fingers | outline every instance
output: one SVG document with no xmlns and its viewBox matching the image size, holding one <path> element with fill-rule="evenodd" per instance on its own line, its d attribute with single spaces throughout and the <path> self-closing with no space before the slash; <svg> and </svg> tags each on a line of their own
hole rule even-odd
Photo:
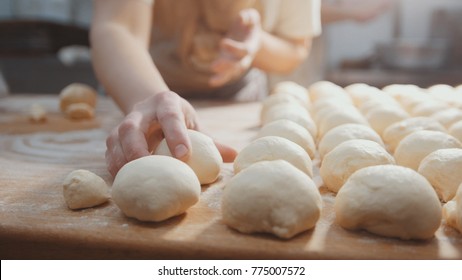
<svg viewBox="0 0 462 280">
<path fill-rule="evenodd" d="M 127 161 L 131 161 L 150 154 L 148 148 L 148 146 L 145 133 L 147 129 L 141 126 L 148 127 L 147 125 L 143 124 L 143 117 L 141 113 L 136 111 L 129 114 L 119 126 L 118 130 L 119 140 L 124 154 Z"/>
<path fill-rule="evenodd" d="M 108 170 L 112 176 L 115 176 L 120 169 L 127 161 L 123 152 L 123 150 L 118 139 L 118 130 L 116 127 L 111 133 L 107 139 L 106 142 L 107 149 L 105 154 L 106 162 Z"/>
<path fill-rule="evenodd" d="M 215 144 L 220 153 L 222 157 L 224 162 L 229 163 L 229 162 L 233 162 L 237 155 L 237 151 L 229 146 L 219 143 L 215 141 Z"/>
</svg>

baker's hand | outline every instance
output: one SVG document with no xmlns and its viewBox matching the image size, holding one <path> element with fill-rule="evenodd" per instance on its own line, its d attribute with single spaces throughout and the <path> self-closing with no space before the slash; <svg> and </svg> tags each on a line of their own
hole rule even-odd
<svg viewBox="0 0 462 280">
<path fill-rule="evenodd" d="M 218 58 L 211 64 L 211 68 L 214 74 L 209 81 L 209 84 L 214 87 L 220 86 L 240 76 L 248 70 L 251 66 L 256 54 L 260 47 L 261 43 L 260 39 L 261 27 L 260 16 L 257 10 L 253 9 L 245 9 L 240 12 L 238 19 L 234 22 L 226 36 L 220 41 L 220 50 Z"/>
<path fill-rule="evenodd" d="M 191 143 L 187 133 L 187 129 L 193 129 L 198 130 L 198 125 L 195 111 L 189 103 L 175 93 L 170 91 L 166 91 L 155 95 L 135 105 L 133 109 L 115 129 L 111 133 L 107 139 L 106 163 L 110 173 L 115 176 L 122 166 L 131 161 L 141 157 L 150 155 L 152 150 L 156 148 L 160 141 L 165 137 L 170 150 L 175 157 L 183 161 L 187 160 L 190 155 L 191 147 Z M 233 161 L 236 155 L 236 151 L 231 148 L 221 144 L 216 144 L 225 162 Z"/>
</svg>

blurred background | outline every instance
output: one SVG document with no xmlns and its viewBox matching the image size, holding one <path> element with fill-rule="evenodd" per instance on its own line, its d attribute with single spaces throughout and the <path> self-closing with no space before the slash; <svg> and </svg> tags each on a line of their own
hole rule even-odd
<svg viewBox="0 0 462 280">
<path fill-rule="evenodd" d="M 457 85 L 462 83 L 462 0 L 396 0 L 395 6 L 366 23 L 348 20 L 330 23 L 323 26 L 322 63 L 319 67 L 323 71 L 317 79 L 326 79 L 343 86 L 357 82 L 361 82 L 380 87 L 394 83 L 409 83 L 425 87 L 439 83 Z M 88 36 L 88 31 L 92 13 L 92 0 L 0 0 L 0 92 L 21 93 L 56 93 L 71 82 L 82 82 L 98 87 L 91 67 Z"/>
</svg>

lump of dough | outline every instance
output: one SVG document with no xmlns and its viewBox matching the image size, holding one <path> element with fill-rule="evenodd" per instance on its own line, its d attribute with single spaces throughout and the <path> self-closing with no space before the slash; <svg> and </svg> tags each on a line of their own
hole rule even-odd
<svg viewBox="0 0 462 280">
<path fill-rule="evenodd" d="M 431 115 L 430 117 L 441 123 L 442 125 L 448 129 L 452 126 L 451 125 L 459 121 L 462 121 L 462 110 L 456 108 L 452 108 L 450 109 L 444 110 Z"/>
<path fill-rule="evenodd" d="M 330 98 L 336 98 L 338 97 L 342 99 L 349 100 L 351 104 L 353 102 L 352 101 L 350 97 L 345 90 L 341 87 L 331 82 L 327 81 L 319 81 L 310 85 L 309 89 L 308 87 L 308 91 L 311 101 L 315 102 L 321 99 Z"/>
<path fill-rule="evenodd" d="M 29 110 L 29 120 L 34 123 L 42 123 L 47 121 L 47 117 L 46 113 L 47 113 L 45 109 L 42 105 L 38 104 L 32 104 Z"/>
<path fill-rule="evenodd" d="M 450 200 L 455 196 L 458 187 L 462 182 L 462 149 L 452 148 L 454 149 L 439 149 L 427 155 L 421 162 L 417 171 L 426 178 L 432 185 L 435 189 L 440 199 L 445 202 Z"/>
<path fill-rule="evenodd" d="M 235 175 L 253 164 L 260 161 L 285 160 L 293 165 L 297 168 L 311 177 L 313 176 L 313 168 L 311 159 L 304 149 L 300 146 L 289 140 L 288 139 L 276 136 L 267 136 L 257 139 L 252 142 L 241 151 L 238 154 L 234 162 L 234 169 Z"/>
<path fill-rule="evenodd" d="M 85 103 L 74 103 L 76 104 L 71 104 L 66 108 L 65 113 L 68 117 L 75 120 L 90 119 L 94 117 L 94 108 Z"/>
<path fill-rule="evenodd" d="M 62 112 L 65 112 L 68 106 L 72 104 L 80 103 L 84 103 L 88 105 L 93 109 L 96 105 L 97 95 L 96 90 L 89 86 L 84 84 L 78 83 L 72 83 L 64 88 L 60 93 L 60 108 Z"/>
<path fill-rule="evenodd" d="M 193 170 L 185 163 L 172 157 L 155 155 L 140 158 L 130 162 L 123 166 L 117 174 L 114 180 L 112 188 L 112 198 L 116 204 L 126 216 L 135 218 L 141 221 L 152 221 L 156 222 L 165 220 L 171 217 L 179 215 L 198 202 L 201 190 L 199 181 Z"/>
<path fill-rule="evenodd" d="M 320 174 L 326 187 L 333 192 L 338 192 L 339 190 L 350 176 L 356 171 L 367 166 L 391 164 L 395 164 L 394 158 L 379 144 L 373 141 L 361 139 L 356 139 L 354 140 L 349 140 L 340 144 L 331 151 L 327 153 L 322 162 L 320 169 Z"/>
<path fill-rule="evenodd" d="M 412 133 L 421 130 L 428 130 L 444 132 L 446 131 L 444 127 L 438 122 L 428 117 L 415 117 L 400 121 L 391 125 L 385 129 L 382 136 L 384 141 L 387 146 L 388 150 L 393 153 L 400 142 L 403 138 Z"/>
<path fill-rule="evenodd" d="M 298 124 L 294 122 L 289 120 L 282 119 L 269 123 L 262 127 L 257 135 L 257 138 L 268 136 L 277 136 L 285 138 L 299 145 L 307 152 L 312 160 L 315 156 L 316 147 L 313 139 L 309 132 L 304 128 Z"/>
<path fill-rule="evenodd" d="M 63 185 L 63 195 L 66 203 L 70 209 L 77 209 L 93 207 L 105 203 L 110 197 L 109 189 L 105 181 L 97 175 L 87 170 L 80 169 L 70 172 L 64 180 Z"/>
<path fill-rule="evenodd" d="M 399 107 L 393 106 L 383 106 L 381 107 L 377 107 L 369 111 L 365 116 L 370 125 L 379 135 L 383 135 L 383 133 L 386 128 L 394 123 L 401 121 L 410 117 L 409 114 Z"/>
<path fill-rule="evenodd" d="M 299 99 L 298 99 L 292 95 L 281 92 L 280 93 L 276 93 L 267 97 L 262 103 L 262 105 L 260 113 L 260 119 L 263 119 L 263 117 L 272 107 L 277 106 L 280 104 L 291 103 L 295 103 L 302 106 L 302 107 L 307 106 Z"/>
<path fill-rule="evenodd" d="M 462 232 L 462 183 L 461 183 L 458 188 L 457 192 L 453 200 L 450 201 L 444 205 L 443 210 L 443 216 L 446 222 L 446 224 L 457 229 L 461 234 Z"/>
<path fill-rule="evenodd" d="M 421 161 L 429 154 L 435 150 L 449 148 L 462 148 L 462 144 L 455 138 L 446 133 L 437 131 L 422 130 L 420 131 L 414 132 L 407 136 L 400 142 L 395 151 L 394 156 L 397 164 L 400 165 L 411 168 L 417 171 Z"/>
<path fill-rule="evenodd" d="M 367 121 L 359 111 L 355 108 L 344 108 L 343 110 L 333 111 L 327 114 L 324 118 L 320 120 L 318 132 L 319 137 L 321 138 L 330 130 L 340 125 L 348 123 L 354 123 L 358 124 L 369 125 Z"/>
<path fill-rule="evenodd" d="M 203 133 L 193 130 L 187 130 L 191 141 L 191 154 L 189 158 L 186 162 L 193 170 L 196 174 L 201 184 L 209 184 L 215 182 L 220 174 L 221 168 L 223 161 L 222 157 L 212 139 Z M 154 154 L 161 155 L 172 156 L 165 139 L 163 139 L 156 149 Z"/>
<path fill-rule="evenodd" d="M 453 124 L 449 129 L 448 133 L 457 139 L 461 142 L 462 142 L 462 120 Z"/>
<path fill-rule="evenodd" d="M 337 194 L 334 206 L 336 217 L 336 222 L 346 229 L 353 230 L 363 229 L 372 233 L 382 236 L 400 238 L 405 240 L 412 239 L 428 239 L 432 237 L 440 225 L 442 214 L 441 204 L 433 188 L 425 178 L 414 170 L 400 166 L 392 165 L 381 165 L 367 167 L 359 170 L 351 176 Z"/>
<path fill-rule="evenodd" d="M 311 117 L 306 109 L 298 105 L 285 103 L 285 104 L 278 105 L 271 108 L 262 119 L 262 125 L 265 125 L 269 123 L 277 120 L 284 119 L 290 120 L 302 126 L 312 135 L 313 139 L 315 139 L 317 135 L 318 131 L 317 127 L 315 123 Z"/>
<path fill-rule="evenodd" d="M 311 178 L 284 160 L 274 160 L 255 163 L 232 178 L 225 186 L 222 202 L 222 213 L 224 223 L 230 227 L 244 233 L 262 232 L 271 233 L 281 238 L 288 239 L 299 233 L 310 229 L 314 227 L 320 216 L 322 205 L 321 195 Z"/>
<path fill-rule="evenodd" d="M 271 91 L 270 95 L 281 93 L 287 94 L 292 96 L 296 98 L 302 102 L 305 106 L 309 104 L 310 102 L 309 96 L 306 88 L 294 82 L 290 81 L 282 81 L 284 82 L 279 82 L 275 84 Z"/>
<path fill-rule="evenodd" d="M 337 146 L 342 143 L 349 140 L 360 139 L 370 140 L 376 142 L 384 147 L 382 140 L 378 134 L 371 127 L 360 124 L 344 124 L 334 128 L 327 132 L 324 136 L 320 141 L 318 145 L 319 154 L 322 159 L 326 154 L 332 150 Z"/>
</svg>

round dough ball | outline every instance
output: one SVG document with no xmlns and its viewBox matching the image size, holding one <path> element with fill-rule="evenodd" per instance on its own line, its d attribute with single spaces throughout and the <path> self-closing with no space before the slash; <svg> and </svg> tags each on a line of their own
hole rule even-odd
<svg viewBox="0 0 462 280">
<path fill-rule="evenodd" d="M 355 106 L 359 107 L 370 100 L 380 95 L 384 95 L 379 89 L 365 84 L 357 83 L 358 84 L 353 84 L 346 87 L 345 88 L 345 89 L 352 99 Z"/>
<path fill-rule="evenodd" d="M 352 104 L 348 104 L 341 102 L 337 102 L 339 101 L 334 98 L 330 98 L 332 99 L 323 99 L 321 100 L 316 102 L 312 107 L 313 119 L 315 120 L 316 124 L 320 123 L 322 119 L 324 119 L 326 115 L 330 114 L 333 111 L 337 111 L 344 110 L 345 108 L 353 110 L 356 109 Z"/>
<path fill-rule="evenodd" d="M 260 113 L 260 119 L 262 120 L 264 115 L 266 115 L 269 110 L 275 106 L 277 106 L 281 104 L 290 103 L 288 104 L 294 103 L 301 106 L 306 106 L 304 103 L 292 95 L 280 92 L 281 93 L 276 93 L 267 97 L 262 103 L 262 105 Z"/>
<path fill-rule="evenodd" d="M 289 120 L 282 119 L 267 124 L 263 126 L 257 135 L 257 138 L 268 136 L 277 136 L 285 138 L 297 144 L 303 148 L 307 152 L 311 159 L 315 158 L 316 147 L 313 139 L 309 132 L 304 128 L 298 124 L 294 122 Z"/>
<path fill-rule="evenodd" d="M 383 135 L 383 133 L 386 128 L 394 123 L 401 121 L 410 117 L 404 110 L 398 107 L 392 106 L 385 106 L 383 107 L 377 107 L 369 111 L 365 116 L 370 125 L 379 135 Z"/>
<path fill-rule="evenodd" d="M 282 119 L 290 120 L 300 125 L 306 129 L 312 136 L 315 139 L 317 135 L 317 127 L 306 109 L 296 105 L 292 104 L 286 104 L 285 106 L 281 105 L 271 108 L 262 120 L 262 125 L 265 125 L 274 121 Z"/>
<path fill-rule="evenodd" d="M 114 180 L 112 188 L 112 196 L 114 201 L 126 216 L 135 218 L 141 221 L 162 221 L 174 216 L 182 214 L 189 208 L 198 202 L 201 190 L 199 181 L 193 170 L 185 163 L 172 157 L 155 155 L 140 158 L 130 162 L 123 166 L 117 174 Z"/>
<path fill-rule="evenodd" d="M 189 158 L 186 162 L 193 170 L 197 176 L 201 184 L 209 184 L 215 182 L 220 174 L 222 164 L 223 160 L 219 151 L 211 138 L 200 132 L 193 130 L 187 130 L 191 141 L 191 153 Z M 164 138 L 156 149 L 154 154 L 159 155 L 172 156 L 166 141 Z"/>
<path fill-rule="evenodd" d="M 297 168 L 311 177 L 313 176 L 313 170 L 311 158 L 302 147 L 287 139 L 276 136 L 267 136 L 255 140 L 243 149 L 236 157 L 234 163 L 234 172 L 236 174 L 252 165 L 254 163 L 262 161 L 285 160 L 293 165 Z"/>
<path fill-rule="evenodd" d="M 387 145 L 388 150 L 393 153 L 400 142 L 403 138 L 412 133 L 421 130 L 428 130 L 444 132 L 446 131 L 444 127 L 438 122 L 428 117 L 414 117 L 397 122 L 391 125 L 385 129 L 382 136 L 384 141 Z"/>
<path fill-rule="evenodd" d="M 449 131 L 448 131 L 450 135 L 451 135 L 457 139 L 461 142 L 462 142 L 462 120 L 457 122 L 450 126 Z"/>
<path fill-rule="evenodd" d="M 306 88 L 294 82 L 290 81 L 284 81 L 276 84 L 271 91 L 271 95 L 279 93 L 289 94 L 303 102 L 305 106 L 309 104 L 310 102 L 308 92 Z"/>
<path fill-rule="evenodd" d="M 310 116 L 307 108 L 297 103 L 291 102 L 282 102 L 284 103 L 276 104 L 264 111 L 261 111 L 261 123 L 264 124 L 268 124 L 273 117 L 274 119 L 274 115 L 277 115 L 279 111 L 286 112 L 296 113 L 305 116 Z"/>
<path fill-rule="evenodd" d="M 90 119 L 94 117 L 94 108 L 89 105 L 85 103 L 73 103 L 75 104 L 71 104 L 66 108 L 65 112 L 66 116 L 70 118 L 70 119 L 77 120 Z"/>
<path fill-rule="evenodd" d="M 365 125 L 369 125 L 366 119 L 361 114 L 357 109 L 353 108 L 349 109 L 350 108 L 345 108 L 342 110 L 336 111 L 332 111 L 324 116 L 320 121 L 318 128 L 318 134 L 320 139 L 330 130 L 340 125 L 349 123 L 353 123 Z"/>
<path fill-rule="evenodd" d="M 400 107 L 400 104 L 395 100 L 391 97 L 382 94 L 380 98 L 372 98 L 366 101 L 359 107 L 359 111 L 364 115 L 367 115 L 369 112 L 378 108 L 387 107 Z"/>
<path fill-rule="evenodd" d="M 445 84 L 436 84 L 427 88 L 428 93 L 433 94 L 437 94 L 452 93 L 454 92 L 454 88 L 452 86 Z"/>
<path fill-rule="evenodd" d="M 97 94 L 96 90 L 89 86 L 81 83 L 72 83 L 64 88 L 60 93 L 60 108 L 62 112 L 66 112 L 66 110 L 71 104 L 80 103 L 84 103 L 88 105 L 92 108 L 96 107 Z"/>
<path fill-rule="evenodd" d="M 320 141 L 318 145 L 319 154 L 321 159 L 328 153 L 340 144 L 344 142 L 349 140 L 360 139 L 370 140 L 378 143 L 383 147 L 385 147 L 383 142 L 379 135 L 371 128 L 367 126 L 359 124 L 344 124 L 334 128 L 327 132 L 324 136 Z"/>
<path fill-rule="evenodd" d="M 462 121 L 462 110 L 454 108 L 444 110 L 431 115 L 431 119 L 432 118 L 441 123 L 445 128 L 449 129 L 452 125 L 453 124 L 459 121 Z"/>
<path fill-rule="evenodd" d="M 372 233 L 382 236 L 400 238 L 405 240 L 412 239 L 428 239 L 432 237 L 440 225 L 442 214 L 441 204 L 434 190 L 428 181 L 418 173 L 411 169 L 394 165 L 381 165 L 367 167 L 359 170 L 350 177 L 338 193 L 335 201 L 334 208 L 336 215 L 336 222 L 346 229 L 353 230 L 363 229 Z"/>
<path fill-rule="evenodd" d="M 284 160 L 274 160 L 255 163 L 232 178 L 225 186 L 222 202 L 222 213 L 224 223 L 230 227 L 244 233 L 263 232 L 273 234 L 281 238 L 288 239 L 299 233 L 310 229 L 314 227 L 320 216 L 322 205 L 321 195 L 311 178 Z"/>
<path fill-rule="evenodd" d="M 360 139 L 349 140 L 340 144 L 327 154 L 326 155 L 323 160 L 320 169 L 320 174 L 326 187 L 333 192 L 338 192 L 350 176 L 356 171 L 367 166 L 391 164 L 395 164 L 394 158 L 379 144 L 373 141 Z"/>
<path fill-rule="evenodd" d="M 443 216 L 446 221 L 446 224 L 457 229 L 461 234 L 462 232 L 462 183 L 461 183 L 458 188 L 456 195 L 453 200 L 450 201 L 444 205 L 443 210 Z"/>
<path fill-rule="evenodd" d="M 421 102 L 415 106 L 411 109 L 411 115 L 415 117 L 424 116 L 430 116 L 438 112 L 446 110 L 451 107 L 445 103 L 441 102 L 437 102 L 434 100 L 429 100 L 427 101 Z"/>
<path fill-rule="evenodd" d="M 63 185 L 63 195 L 66 203 L 70 209 L 77 209 L 93 207 L 105 203 L 110 197 L 109 189 L 105 181 L 97 175 L 87 170 L 80 169 L 70 172 L 64 180 Z"/>
<path fill-rule="evenodd" d="M 350 103 L 352 103 L 351 99 L 345 90 L 341 87 L 331 82 L 327 81 L 320 81 L 313 83 L 308 89 L 308 91 L 310 98 L 313 102 L 317 101 L 321 99 L 330 98 L 334 98 L 339 97 L 343 99 L 350 100 Z"/>
<path fill-rule="evenodd" d="M 454 149 L 439 149 L 427 155 L 421 162 L 417 171 L 426 178 L 432 185 L 435 189 L 440 199 L 446 202 L 450 200 L 455 196 L 458 187 L 462 182 L 462 149 L 452 148 Z"/>
<path fill-rule="evenodd" d="M 452 148 L 462 148 L 462 144 L 455 138 L 445 133 L 437 131 L 422 130 L 420 131 L 414 132 L 405 137 L 399 144 L 396 149 L 394 155 L 397 164 L 417 170 L 422 160 L 430 153 L 439 149 Z"/>
</svg>

